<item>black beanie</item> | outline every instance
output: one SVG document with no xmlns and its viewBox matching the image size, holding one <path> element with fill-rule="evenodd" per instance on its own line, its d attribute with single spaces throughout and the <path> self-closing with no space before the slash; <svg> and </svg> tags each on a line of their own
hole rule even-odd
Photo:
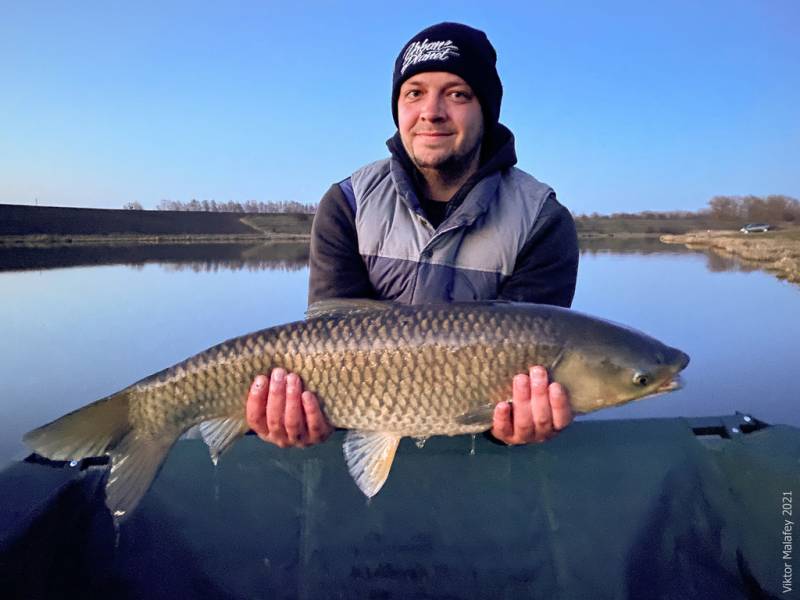
<svg viewBox="0 0 800 600">
<path fill-rule="evenodd" d="M 398 110 L 397 106 L 401 84 L 411 77 L 421 72 L 444 71 L 458 75 L 468 83 L 479 100 L 484 116 L 484 128 L 487 133 L 493 130 L 498 121 L 502 96 L 502 85 L 496 70 L 496 53 L 484 32 L 462 24 L 446 22 L 426 28 L 407 42 L 395 61 L 393 76 L 392 101 L 392 112 L 395 124 L 398 125 Z"/>
</svg>

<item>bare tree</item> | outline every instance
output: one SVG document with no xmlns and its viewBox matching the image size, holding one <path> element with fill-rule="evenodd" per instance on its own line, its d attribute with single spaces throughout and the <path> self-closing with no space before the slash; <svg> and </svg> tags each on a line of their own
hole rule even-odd
<svg viewBox="0 0 800 600">
<path fill-rule="evenodd" d="M 317 204 L 306 204 L 295 201 L 276 201 L 262 202 L 254 200 L 249 200 L 243 203 L 234 201 L 220 202 L 213 200 L 201 200 L 193 199 L 189 202 L 185 202 L 162 199 L 157 206 L 157 210 L 180 211 L 229 212 L 242 214 L 269 213 L 299 213 L 312 214 L 316 212 Z"/>
</svg>

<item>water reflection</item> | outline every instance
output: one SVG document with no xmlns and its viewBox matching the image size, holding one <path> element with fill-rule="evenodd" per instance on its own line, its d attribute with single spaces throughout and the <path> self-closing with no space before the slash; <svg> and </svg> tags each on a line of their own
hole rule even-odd
<svg viewBox="0 0 800 600">
<path fill-rule="evenodd" d="M 309 254 L 308 242 L 295 242 L 247 243 L 150 244 L 68 245 L 33 247 L 15 246 L 0 246 L 0 271 L 16 271 L 43 270 L 86 266 L 121 265 L 139 270 L 148 264 L 157 264 L 167 272 L 215 273 L 221 271 L 298 271 L 307 267 Z M 683 245 L 665 244 L 654 238 L 605 237 L 580 240 L 581 255 L 588 256 L 610 255 L 684 255 L 704 253 L 707 258 L 706 268 L 711 272 L 733 271 L 746 273 L 758 270 L 762 265 L 709 250 L 690 249 Z"/>
<path fill-rule="evenodd" d="M 0 246 L 0 271 L 42 270 L 72 267 L 110 265 L 124 265 L 136 268 L 156 262 L 171 271 L 216 272 L 220 270 L 246 270 L 253 271 L 270 270 L 295 271 L 305 268 L 308 261 L 309 247 L 307 242 L 272 242 L 258 244 L 236 243 L 161 244 L 119 245 L 68 245 L 33 247 L 19 246 Z"/>
<path fill-rule="evenodd" d="M 593 255 L 604 254 L 688 254 L 693 251 L 682 245 L 665 244 L 655 237 L 644 238 L 640 237 L 625 238 L 621 237 L 605 237 L 601 238 L 586 238 L 580 240 L 580 253 Z"/>
<path fill-rule="evenodd" d="M 731 271 L 748 273 L 760 270 L 762 267 L 759 263 L 748 261 L 734 255 L 711 250 L 704 250 L 706 257 L 706 266 L 709 271 L 714 273 Z"/>
<path fill-rule="evenodd" d="M 623 255 L 679 255 L 684 256 L 691 255 L 704 256 L 706 261 L 706 269 L 712 273 L 732 272 L 749 273 L 765 269 L 764 265 L 758 262 L 750 261 L 718 249 L 703 248 L 697 247 L 690 248 L 682 244 L 664 244 L 656 237 L 644 238 L 639 237 L 627 238 L 604 237 L 606 238 L 589 238 L 580 240 L 580 251 L 582 256 Z"/>
</svg>

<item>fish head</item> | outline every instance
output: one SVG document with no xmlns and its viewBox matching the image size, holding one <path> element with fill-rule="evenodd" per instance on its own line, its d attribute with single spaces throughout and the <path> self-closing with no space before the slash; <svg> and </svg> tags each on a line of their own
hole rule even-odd
<svg viewBox="0 0 800 600">
<path fill-rule="evenodd" d="M 682 384 L 679 374 L 689 363 L 689 356 L 677 348 L 671 347 L 641 332 L 609 322 L 595 323 L 577 336 L 554 366 L 552 376 L 553 380 L 562 383 L 567 389 L 573 409 L 577 413 L 585 413 L 680 389 Z"/>
</svg>

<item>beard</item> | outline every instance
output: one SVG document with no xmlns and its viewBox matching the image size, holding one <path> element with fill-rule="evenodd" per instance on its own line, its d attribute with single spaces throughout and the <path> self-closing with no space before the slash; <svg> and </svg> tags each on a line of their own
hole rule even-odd
<svg viewBox="0 0 800 600">
<path fill-rule="evenodd" d="M 460 153 L 454 152 L 446 156 L 431 160 L 426 160 L 416 156 L 412 151 L 408 153 L 411 160 L 414 164 L 421 172 L 428 171 L 435 171 L 439 178 L 444 183 L 458 182 L 472 167 L 476 158 L 479 154 L 481 150 L 481 138 L 479 138 L 473 146 L 465 152 Z"/>
</svg>

